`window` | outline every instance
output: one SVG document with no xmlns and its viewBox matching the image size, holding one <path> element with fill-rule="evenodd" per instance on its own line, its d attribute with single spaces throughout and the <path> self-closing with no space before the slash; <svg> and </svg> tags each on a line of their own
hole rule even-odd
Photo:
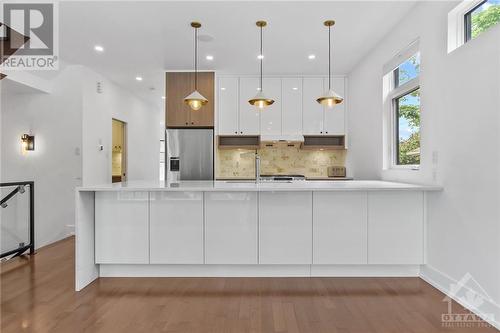
<svg viewBox="0 0 500 333">
<path fill-rule="evenodd" d="M 420 70 L 420 53 L 418 47 L 418 41 L 415 41 L 397 55 L 389 62 L 384 67 L 385 76 L 384 77 L 384 143 L 384 169 L 418 169 L 420 162 L 420 86 L 419 80 Z"/>
<path fill-rule="evenodd" d="M 486 0 L 480 2 L 473 8 L 464 15 L 464 32 L 465 42 L 477 37 L 480 34 L 488 29 L 492 26 L 500 22 L 500 0 Z"/>
<path fill-rule="evenodd" d="M 420 164 L 420 91 L 418 87 L 417 89 L 410 92 L 394 100 L 395 130 L 395 153 L 394 160 L 396 165 L 410 165 L 414 166 Z"/>
<path fill-rule="evenodd" d="M 420 54 L 416 53 L 407 60 L 401 64 L 395 69 L 393 74 L 394 78 L 394 87 L 396 88 L 402 85 L 415 78 L 419 75 L 420 59 Z"/>
</svg>

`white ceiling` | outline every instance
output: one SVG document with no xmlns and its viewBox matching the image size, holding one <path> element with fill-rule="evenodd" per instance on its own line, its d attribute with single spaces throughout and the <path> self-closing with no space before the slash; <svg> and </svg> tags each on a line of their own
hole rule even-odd
<svg viewBox="0 0 500 333">
<path fill-rule="evenodd" d="M 334 51 L 334 74 L 347 74 L 376 44 L 414 5 L 417 1 L 348 1 L 310 2 L 282 1 L 276 2 L 206 1 L 200 2 L 134 1 L 60 2 L 60 55 L 64 61 L 86 65 L 100 72 L 112 80 L 151 101 L 160 104 L 163 93 L 164 70 L 191 69 L 193 65 L 193 32 L 189 24 L 191 20 L 199 20 L 203 25 L 198 34 L 213 36 L 213 41 L 199 43 L 199 69 L 212 69 L 223 73 L 258 74 L 258 30 L 254 22 L 260 18 L 268 21 L 268 26 L 264 31 L 264 74 L 327 74 L 327 29 L 322 25 L 325 19 L 334 19 L 337 23 L 333 28 Z M 93 48 L 97 43 L 106 49 L 100 55 Z M 215 60 L 210 62 L 205 59 L 206 54 L 214 55 Z M 308 60 L 308 54 L 316 54 L 316 61 Z M 134 80 L 139 75 L 145 79 L 141 82 Z"/>
</svg>

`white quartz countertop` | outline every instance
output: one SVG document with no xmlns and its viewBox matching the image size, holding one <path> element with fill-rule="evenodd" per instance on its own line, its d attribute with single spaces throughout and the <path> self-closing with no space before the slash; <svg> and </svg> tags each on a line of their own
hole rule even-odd
<svg viewBox="0 0 500 333">
<path fill-rule="evenodd" d="M 210 191 L 374 191 L 397 190 L 430 191 L 441 191 L 442 187 L 434 185 L 423 185 L 393 182 L 373 180 L 368 181 L 362 180 L 333 182 L 335 181 L 315 181 L 298 181 L 290 183 L 261 183 L 257 184 L 249 181 L 183 181 L 174 183 L 158 182 L 134 181 L 119 183 L 85 186 L 77 188 L 77 191 L 203 191 L 201 192 Z"/>
</svg>

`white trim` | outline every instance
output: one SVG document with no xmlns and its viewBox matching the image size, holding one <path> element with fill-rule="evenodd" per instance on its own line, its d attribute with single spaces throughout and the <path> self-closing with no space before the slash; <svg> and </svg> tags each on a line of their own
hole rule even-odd
<svg viewBox="0 0 500 333">
<path fill-rule="evenodd" d="M 397 52 L 395 56 L 383 66 L 383 75 L 387 74 L 391 72 L 415 54 L 419 52 L 419 39 L 417 38 L 408 44 L 408 45 L 398 52 Z"/>
<path fill-rule="evenodd" d="M 456 284 L 459 282 L 448 275 L 429 265 L 425 265 L 421 267 L 420 278 L 431 285 L 450 298 L 465 308 L 479 316 L 500 331 L 500 322 L 498 317 L 500 314 L 500 305 L 495 303 L 492 299 L 483 299 L 485 310 L 482 312 L 475 311 L 471 306 L 455 296 L 450 290 L 452 284 Z M 489 321 L 486 315 L 488 313 L 492 313 L 497 316 L 494 321 Z M 471 289 L 466 287 L 468 291 L 477 294 L 477 291 Z"/>
<path fill-rule="evenodd" d="M 398 87 L 394 87 L 394 70 L 402 63 L 414 55 L 420 52 L 418 48 L 420 41 L 416 40 L 408 45 L 406 50 L 401 51 L 389 62 L 384 66 L 383 87 L 383 115 L 384 129 L 383 140 L 384 144 L 383 155 L 383 170 L 401 170 L 416 171 L 420 169 L 420 165 L 399 165 L 395 163 L 396 152 L 395 149 L 396 145 L 395 100 L 415 90 L 420 88 L 420 74 L 416 77 Z"/>
<path fill-rule="evenodd" d="M 465 14 L 466 14 L 484 0 L 464 0 L 452 10 L 448 14 L 448 53 L 450 53 L 459 47 L 465 44 L 465 37 L 464 32 L 465 28 L 464 23 Z"/>
<path fill-rule="evenodd" d="M 420 265 L 277 265 L 265 265 L 261 264 L 251 265 L 152 265 L 100 264 L 100 277 L 418 277 L 420 273 Z"/>
</svg>

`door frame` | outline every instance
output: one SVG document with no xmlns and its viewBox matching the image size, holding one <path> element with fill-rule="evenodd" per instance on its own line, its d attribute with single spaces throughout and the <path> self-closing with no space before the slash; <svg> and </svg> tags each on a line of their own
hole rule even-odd
<svg viewBox="0 0 500 333">
<path fill-rule="evenodd" d="M 112 124 L 111 128 L 112 130 L 111 137 L 112 135 L 112 140 L 110 141 L 113 141 L 113 121 L 116 121 L 121 123 L 123 127 L 123 145 L 122 150 L 121 173 L 121 182 L 123 182 L 127 180 L 128 174 L 128 124 L 127 122 L 117 118 L 113 117 L 112 118 Z M 112 170 L 112 158 L 111 156 L 111 168 Z M 113 142 L 111 142 L 111 147 L 113 146 Z M 112 179 L 112 171 L 111 169 L 111 177 Z M 111 153 L 112 155 L 112 150 Z"/>
</svg>

